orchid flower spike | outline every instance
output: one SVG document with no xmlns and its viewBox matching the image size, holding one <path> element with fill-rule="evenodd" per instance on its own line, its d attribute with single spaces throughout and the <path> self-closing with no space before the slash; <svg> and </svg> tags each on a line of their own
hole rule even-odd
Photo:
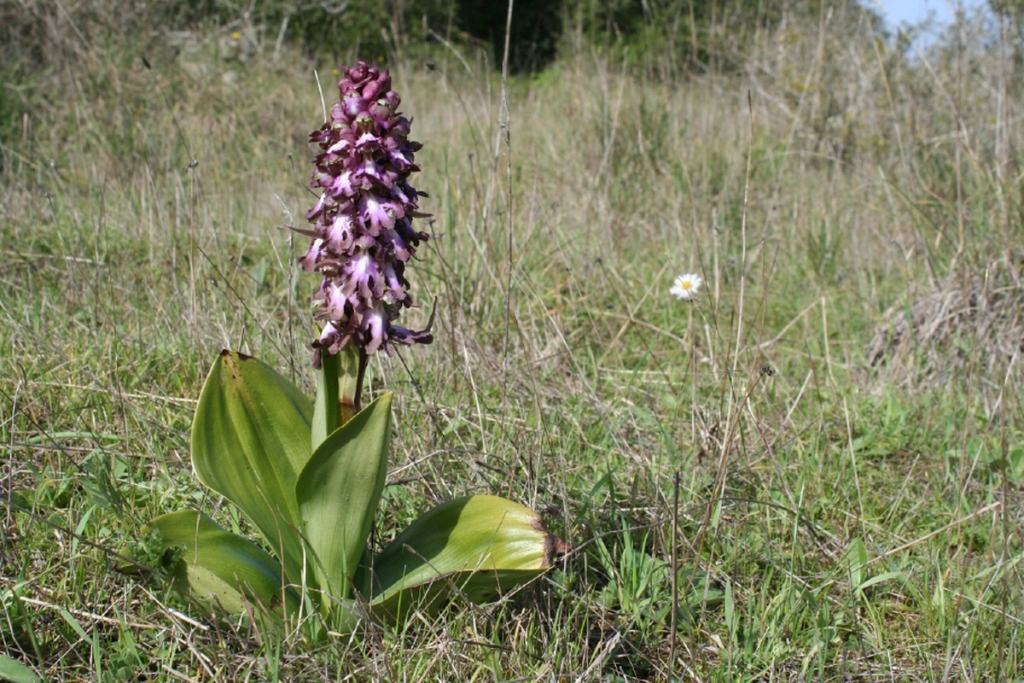
<svg viewBox="0 0 1024 683">
<path fill-rule="evenodd" d="M 427 233 L 414 230 L 412 219 L 428 216 L 418 211 L 417 197 L 427 195 L 412 188 L 407 179 L 420 168 L 414 163 L 414 155 L 423 145 L 408 139 L 411 121 L 397 111 L 401 98 L 391 87 L 391 76 L 361 61 L 353 67 L 342 69 L 339 101 L 332 107 L 329 120 L 309 137 L 321 147 L 309 186 L 321 196 L 306 216 L 313 229 L 298 231 L 312 238 L 310 249 L 299 261 L 306 271 L 320 273 L 323 281 L 313 298 L 316 319 L 323 324 L 321 337 L 314 343 L 313 367 L 320 368 L 323 354 L 334 355 L 351 343 L 369 355 L 382 349 L 391 355 L 393 344 L 431 343 L 430 325 L 418 332 L 394 324 L 402 309 L 414 306 L 404 268 Z"/>
</svg>

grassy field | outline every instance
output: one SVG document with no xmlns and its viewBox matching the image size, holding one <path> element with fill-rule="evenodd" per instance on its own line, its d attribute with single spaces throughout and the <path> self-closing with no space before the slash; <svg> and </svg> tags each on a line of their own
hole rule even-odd
<svg viewBox="0 0 1024 683">
<path fill-rule="evenodd" d="M 414 328 L 436 307 L 436 342 L 373 363 L 370 392 L 396 392 L 392 469 L 376 536 L 382 543 L 432 503 L 468 492 L 496 492 L 543 511 L 550 528 L 574 545 L 557 568 L 521 591 L 486 606 L 455 604 L 438 619 L 414 618 L 401 630 L 371 627 L 360 638 L 310 645 L 301 636 L 211 620 L 152 576 L 118 570 L 143 525 L 158 514 L 195 506 L 235 531 L 248 529 L 236 510 L 197 483 L 189 461 L 189 425 L 206 371 L 222 347 L 259 356 L 311 392 L 309 298 L 318 283 L 295 265 L 307 241 L 288 231 L 312 204 L 308 134 L 324 120 L 313 65 L 286 47 L 227 62 L 212 31 L 180 51 L 65 37 L 71 54 L 10 97 L 32 90 L 31 113 L 5 122 L 0 187 L 0 649 L 47 680 L 1012 681 L 1024 678 L 1022 318 L 1024 248 L 1019 66 L 992 38 L 966 28 L 951 49 L 908 57 L 873 39 L 862 19 L 838 12 L 809 27 L 793 23 L 750 44 L 739 73 L 698 75 L 669 82 L 571 41 L 555 66 L 533 78 L 502 79 L 473 51 L 437 51 L 430 68 L 398 53 L 389 62 L 413 128 L 431 240 L 409 272 L 421 309 L 404 318 Z M 706 282 L 694 302 L 678 301 L 667 290 L 682 272 L 700 273 Z M 329 63 L 319 71 L 328 107 L 336 95 Z"/>
</svg>

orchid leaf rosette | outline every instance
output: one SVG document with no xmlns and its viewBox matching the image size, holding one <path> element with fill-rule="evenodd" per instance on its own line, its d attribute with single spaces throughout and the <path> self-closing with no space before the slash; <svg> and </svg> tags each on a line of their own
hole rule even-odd
<svg viewBox="0 0 1024 683">
<path fill-rule="evenodd" d="M 303 269 L 322 278 L 312 301 L 320 333 L 312 345 L 312 365 L 318 377 L 315 402 L 266 364 L 237 352 L 221 351 L 204 385 L 192 426 L 192 460 L 198 479 L 236 505 L 263 535 L 262 545 L 224 529 L 198 511 L 186 510 L 158 517 L 147 526 L 161 541 L 166 568 L 178 589 L 221 611 L 238 612 L 258 606 L 262 612 L 291 620 L 314 608 L 333 631 L 351 631 L 364 617 L 397 622 L 413 609 L 431 612 L 456 599 L 486 600 L 545 571 L 566 545 L 545 528 L 538 514 L 512 501 L 488 495 L 465 496 L 430 509 L 372 558 L 367 543 L 386 480 L 391 423 L 391 393 L 384 393 L 362 407 L 363 379 L 371 354 L 432 340 L 429 324 L 419 332 L 397 325 L 401 312 L 414 304 L 405 268 L 428 235 L 415 229 L 420 193 L 409 184 L 420 144 L 409 139 L 411 121 L 398 112 L 400 97 L 391 87 L 390 75 L 362 62 L 342 72 L 339 101 L 331 108 L 329 120 L 309 137 L 319 148 L 310 185 L 320 197 L 307 216 L 310 229 L 292 228 L 312 239 L 309 250 L 300 260 Z"/>
</svg>

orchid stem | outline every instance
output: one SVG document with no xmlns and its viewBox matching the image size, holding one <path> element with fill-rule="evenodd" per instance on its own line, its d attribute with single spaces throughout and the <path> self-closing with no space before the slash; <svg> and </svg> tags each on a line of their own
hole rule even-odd
<svg viewBox="0 0 1024 683">
<path fill-rule="evenodd" d="M 361 397 L 367 358 L 366 352 L 350 344 L 345 347 L 339 354 L 340 365 L 337 379 L 339 388 L 338 399 L 338 427 L 342 426 L 358 413 L 361 408 Z"/>
<path fill-rule="evenodd" d="M 366 370 L 368 365 L 369 356 L 364 349 L 359 348 L 359 362 L 353 403 L 356 413 L 362 409 L 361 400 Z"/>
</svg>

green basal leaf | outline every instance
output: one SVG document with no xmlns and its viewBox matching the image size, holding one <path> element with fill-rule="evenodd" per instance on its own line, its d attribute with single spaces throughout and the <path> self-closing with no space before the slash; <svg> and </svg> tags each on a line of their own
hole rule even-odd
<svg viewBox="0 0 1024 683">
<path fill-rule="evenodd" d="M 236 504 L 260 530 L 281 558 L 290 581 L 296 585 L 302 582 L 303 555 L 295 484 L 310 455 L 312 404 L 295 386 L 263 362 L 236 352 L 223 351 L 214 364 L 204 386 L 192 427 L 192 458 L 196 474 L 203 483 Z"/>
<path fill-rule="evenodd" d="M 370 570 L 372 581 L 371 607 L 376 615 L 392 620 L 400 620 L 412 608 L 433 614 L 452 600 L 463 596 L 474 602 L 483 602 L 532 579 L 550 567 L 555 556 L 566 551 L 565 543 L 547 530 L 538 514 L 512 501 L 490 495 L 478 495 L 459 499 L 437 506 L 420 517 L 401 533 L 376 557 Z"/>
<path fill-rule="evenodd" d="M 314 453 L 299 477 L 295 491 L 306 539 L 318 562 L 314 568 L 318 578 L 318 584 L 339 598 L 350 598 L 352 594 L 352 579 L 366 544 L 386 478 L 391 416 L 391 393 L 382 395 L 329 436 Z"/>
<path fill-rule="evenodd" d="M 247 604 L 258 604 L 279 614 L 283 605 L 286 614 L 294 615 L 298 613 L 299 597 L 294 588 L 282 586 L 284 578 L 280 563 L 269 554 L 248 540 L 225 530 L 206 516 L 190 509 L 159 516 L 143 529 L 144 533 L 156 528 L 171 566 L 167 568 L 177 589 L 208 605 L 233 614 L 243 612 Z"/>
<path fill-rule="evenodd" d="M 33 670 L 17 660 L 7 655 L 0 655 L 0 680 L 7 681 L 14 683 L 39 683 L 40 680 Z"/>
</svg>

